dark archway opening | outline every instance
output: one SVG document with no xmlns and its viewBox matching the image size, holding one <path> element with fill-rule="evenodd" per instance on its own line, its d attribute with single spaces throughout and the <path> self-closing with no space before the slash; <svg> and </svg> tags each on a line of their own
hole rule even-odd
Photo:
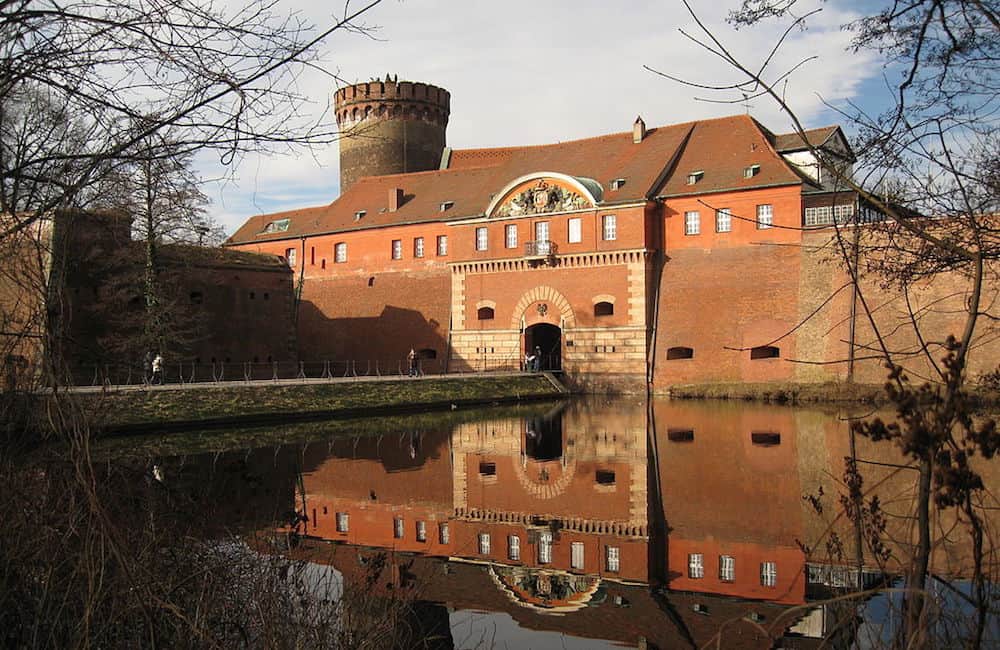
<svg viewBox="0 0 1000 650">
<path fill-rule="evenodd" d="M 555 460 L 563 456 L 563 445 L 562 416 L 557 416 L 552 418 L 537 416 L 526 419 L 525 428 L 525 454 L 530 458 L 541 461 Z"/>
<path fill-rule="evenodd" d="M 557 326 L 545 323 L 540 323 L 527 328 L 524 335 L 525 349 L 526 356 L 535 355 L 540 350 L 540 361 L 537 369 L 544 371 L 556 371 L 561 370 L 561 329 Z"/>
</svg>

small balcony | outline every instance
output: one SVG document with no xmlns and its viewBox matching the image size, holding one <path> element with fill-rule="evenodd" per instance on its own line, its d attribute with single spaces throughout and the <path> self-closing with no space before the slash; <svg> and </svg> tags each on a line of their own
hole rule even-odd
<svg viewBox="0 0 1000 650">
<path fill-rule="evenodd" d="M 529 261 L 542 262 L 549 264 L 554 264 L 557 252 L 557 247 L 556 243 L 549 240 L 539 240 L 526 242 L 524 246 L 525 256 Z"/>
</svg>

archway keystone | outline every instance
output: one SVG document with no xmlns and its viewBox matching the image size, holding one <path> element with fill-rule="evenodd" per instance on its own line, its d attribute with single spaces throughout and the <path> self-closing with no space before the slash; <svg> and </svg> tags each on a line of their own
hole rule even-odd
<svg viewBox="0 0 1000 650">
<path fill-rule="evenodd" d="M 543 301 L 547 304 L 550 311 L 558 312 L 564 330 L 575 326 L 575 315 L 567 299 L 557 290 L 548 286 L 540 285 L 526 292 L 521 298 L 515 307 L 512 314 L 511 329 L 520 329 L 523 318 L 529 306 L 534 303 Z"/>
</svg>

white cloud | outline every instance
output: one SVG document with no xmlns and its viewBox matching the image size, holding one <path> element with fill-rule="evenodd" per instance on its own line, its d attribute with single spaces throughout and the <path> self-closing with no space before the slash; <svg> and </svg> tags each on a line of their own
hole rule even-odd
<svg viewBox="0 0 1000 650">
<path fill-rule="evenodd" d="M 732 69 L 679 34 L 679 27 L 693 34 L 697 28 L 679 0 L 635 0 L 620 4 L 594 0 L 506 1 L 390 0 L 378 6 L 365 20 L 380 25 L 376 39 L 354 34 L 339 34 L 327 46 L 326 67 L 351 82 L 392 74 L 442 86 L 452 93 L 452 111 L 447 140 L 451 147 L 502 146 L 554 142 L 626 130 L 638 114 L 651 126 L 742 112 L 744 106 L 703 103 L 694 98 L 712 95 L 665 80 L 644 69 L 644 65 L 702 83 L 738 80 Z M 852 98 L 866 79 L 879 71 L 871 57 L 845 55 L 850 35 L 839 28 L 852 18 L 845 1 L 830 0 L 810 23 L 809 30 L 792 32 L 773 68 L 783 70 L 809 56 L 819 57 L 789 77 L 786 96 L 809 124 L 815 126 L 837 121 L 823 104 Z M 296 156 L 247 157 L 227 184 L 210 190 L 214 213 L 230 232 L 252 214 L 327 203 L 337 195 L 339 180 L 336 146 Z M 728 10 L 719 3 L 696 2 L 702 18 L 741 60 L 760 61 L 779 34 L 778 26 L 734 31 L 723 21 Z M 311 70 L 302 78 L 303 87 L 311 89 L 317 114 L 327 109 L 334 84 L 329 76 Z M 751 102 L 751 113 L 774 131 L 789 130 L 789 122 L 771 101 L 761 98 Z M 297 0 L 304 15 L 318 24 L 330 20 L 305 0 Z M 220 167 L 205 159 L 200 164 L 206 176 L 218 176 Z"/>
</svg>

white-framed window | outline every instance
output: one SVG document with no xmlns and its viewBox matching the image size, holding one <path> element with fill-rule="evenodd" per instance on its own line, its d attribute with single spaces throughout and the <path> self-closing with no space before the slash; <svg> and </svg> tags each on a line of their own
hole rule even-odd
<svg viewBox="0 0 1000 650">
<path fill-rule="evenodd" d="M 334 253 L 334 258 L 336 263 L 343 263 L 347 261 L 347 244 L 344 242 L 340 242 L 335 244 Z"/>
<path fill-rule="evenodd" d="M 415 237 L 414 240 L 414 258 L 420 258 L 424 257 L 424 237 Z"/>
<path fill-rule="evenodd" d="M 550 241 L 550 223 L 547 221 L 539 221 L 534 224 L 535 230 L 535 240 L 538 242 Z"/>
<path fill-rule="evenodd" d="M 840 204 L 835 206 L 834 207 L 834 217 L 838 223 L 844 223 L 849 222 L 850 218 L 854 215 L 854 204 Z"/>
<path fill-rule="evenodd" d="M 539 535 L 538 544 L 538 562 L 541 564 L 551 563 L 552 559 L 552 534 L 549 532 L 544 532 Z"/>
<path fill-rule="evenodd" d="M 808 226 L 825 225 L 832 224 L 835 219 L 837 223 L 848 223 L 854 215 L 854 205 L 849 203 L 832 206 L 809 207 L 804 209 L 804 225 Z"/>
<path fill-rule="evenodd" d="M 684 232 L 685 235 L 695 235 L 700 234 L 700 215 L 699 211 L 685 211 Z"/>
<path fill-rule="evenodd" d="M 446 521 L 441 523 L 439 523 L 438 530 L 439 543 L 443 545 L 450 543 L 450 534 L 449 525 Z"/>
<path fill-rule="evenodd" d="M 584 568 L 584 546 L 583 542 L 573 542 L 571 545 L 571 568 L 581 570 Z"/>
<path fill-rule="evenodd" d="M 582 219 L 578 217 L 574 217 L 569 219 L 568 220 L 568 235 L 567 239 L 568 243 L 580 243 L 582 240 Z"/>
<path fill-rule="evenodd" d="M 478 536 L 479 554 L 484 555 L 488 555 L 490 552 L 490 533 L 480 533 Z"/>
<path fill-rule="evenodd" d="M 518 243 L 517 230 L 517 224 L 507 224 L 505 227 L 505 247 L 509 249 L 517 248 Z"/>
<path fill-rule="evenodd" d="M 758 229 L 770 229 L 773 225 L 773 206 L 770 204 L 757 205 L 757 217 L 756 221 Z"/>
<path fill-rule="evenodd" d="M 832 209 L 828 206 L 823 206 L 821 207 L 811 207 L 805 209 L 805 225 L 810 226 L 828 224 L 832 223 Z"/>
<path fill-rule="evenodd" d="M 688 555 L 688 577 L 694 579 L 700 579 L 704 577 L 704 571 L 703 554 L 699 553 L 693 553 Z"/>
<path fill-rule="evenodd" d="M 345 533 L 349 531 L 349 517 L 348 513 L 342 512 L 337 512 L 336 515 L 336 528 L 337 532 L 341 533 Z"/>
<path fill-rule="evenodd" d="M 285 257 L 289 266 L 293 268 L 296 264 L 297 256 L 297 250 L 294 248 L 288 248 L 285 252 Z"/>
<path fill-rule="evenodd" d="M 391 251 L 392 259 L 397 260 L 402 259 L 402 240 L 397 239 L 392 241 Z"/>
<path fill-rule="evenodd" d="M 426 522 L 417 520 L 415 529 L 416 539 L 419 542 L 426 542 Z"/>
<path fill-rule="evenodd" d="M 606 570 L 610 572 L 618 572 L 620 569 L 620 552 L 618 547 L 608 546 L 606 548 Z"/>
<path fill-rule="evenodd" d="M 508 559 L 516 561 L 520 561 L 520 540 L 518 536 L 514 535 L 510 535 L 508 538 Z"/>
<path fill-rule="evenodd" d="M 446 256 L 448 252 L 448 244 L 446 235 L 438 235 L 437 238 L 437 256 Z"/>
<path fill-rule="evenodd" d="M 400 517 L 396 517 L 394 520 L 394 528 L 393 532 L 396 539 L 402 539 L 404 536 L 404 520 Z"/>
<path fill-rule="evenodd" d="M 730 232 L 732 228 L 731 208 L 722 208 L 716 211 L 716 231 L 720 233 L 726 232 Z"/>
<path fill-rule="evenodd" d="M 475 232 L 476 238 L 476 251 L 484 251 L 488 249 L 488 231 L 486 227 L 477 227 Z"/>
<path fill-rule="evenodd" d="M 758 174 L 760 170 L 760 165 L 755 164 L 749 166 L 745 168 L 743 174 L 744 178 L 751 178 Z"/>
<path fill-rule="evenodd" d="M 616 215 L 604 215 L 602 218 L 602 227 L 603 239 L 607 241 L 616 240 L 617 232 L 616 219 Z"/>
<path fill-rule="evenodd" d="M 719 558 L 719 580 L 726 582 L 733 582 L 735 579 L 735 558 L 727 555 L 721 555 Z"/>
<path fill-rule="evenodd" d="M 762 586 L 771 587 L 776 586 L 776 563 L 772 562 L 762 562 L 760 566 L 760 580 Z"/>
</svg>

